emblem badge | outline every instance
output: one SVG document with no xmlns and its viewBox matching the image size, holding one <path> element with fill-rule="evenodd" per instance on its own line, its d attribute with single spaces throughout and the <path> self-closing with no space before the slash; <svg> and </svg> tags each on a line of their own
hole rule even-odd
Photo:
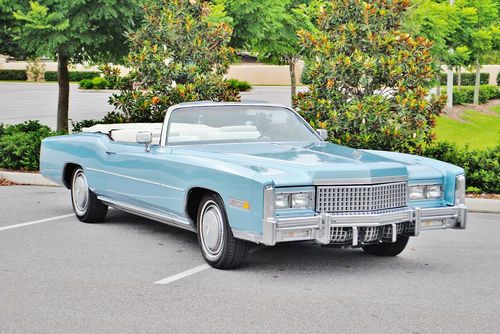
<svg viewBox="0 0 500 334">
<path fill-rule="evenodd" d="M 361 151 L 357 149 L 356 148 L 353 152 L 353 156 L 356 161 L 359 162 L 360 162 L 360 161 L 362 157 L 362 151 Z"/>
</svg>

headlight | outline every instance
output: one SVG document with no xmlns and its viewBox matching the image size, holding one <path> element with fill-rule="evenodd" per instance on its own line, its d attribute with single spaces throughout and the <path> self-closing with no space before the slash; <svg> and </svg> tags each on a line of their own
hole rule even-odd
<svg viewBox="0 0 500 334">
<path fill-rule="evenodd" d="M 455 184 L 455 205 L 464 205 L 465 203 L 465 197 L 466 179 L 464 175 L 459 175 L 456 177 Z"/>
<path fill-rule="evenodd" d="M 302 192 L 277 192 L 275 196 L 275 208 L 279 210 L 280 209 L 314 209 L 314 191 L 304 191 Z"/>
<path fill-rule="evenodd" d="M 425 186 L 410 186 L 409 189 L 409 199 L 412 200 L 424 199 L 425 197 Z"/>
<path fill-rule="evenodd" d="M 435 199 L 442 198 L 443 194 L 443 190 L 442 185 L 438 184 L 432 185 L 414 185 L 409 187 L 409 199 L 412 200 L 431 199 Z"/>
<path fill-rule="evenodd" d="M 430 198 L 432 199 L 437 198 L 441 198 L 443 194 L 442 189 L 442 185 L 430 185 L 428 186 L 427 187 L 426 194 L 426 198 Z"/>
<path fill-rule="evenodd" d="M 278 209 L 285 209 L 290 207 L 290 194 L 284 193 L 277 193 L 275 197 L 275 208 Z"/>
</svg>

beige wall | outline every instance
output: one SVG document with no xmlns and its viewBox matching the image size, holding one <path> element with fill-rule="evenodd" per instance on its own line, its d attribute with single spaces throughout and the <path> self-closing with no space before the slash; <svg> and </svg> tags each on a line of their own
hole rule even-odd
<svg viewBox="0 0 500 334">
<path fill-rule="evenodd" d="M 268 65 L 256 63 L 257 64 L 244 64 L 232 65 L 227 74 L 227 78 L 233 78 L 249 82 L 250 84 L 269 85 L 290 85 L 290 75 L 288 66 L 282 66 Z M 296 66 L 296 72 L 297 84 L 300 84 L 300 78 L 304 66 L 303 62 L 299 62 Z"/>
</svg>

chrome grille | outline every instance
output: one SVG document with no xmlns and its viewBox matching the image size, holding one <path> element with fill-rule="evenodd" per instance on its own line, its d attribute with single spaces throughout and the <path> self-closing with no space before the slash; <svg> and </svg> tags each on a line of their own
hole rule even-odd
<svg viewBox="0 0 500 334">
<path fill-rule="evenodd" d="M 319 212 L 342 212 L 373 211 L 407 206 L 407 182 L 396 182 L 390 183 L 370 185 L 348 186 L 317 186 L 317 193 L 316 210 Z"/>
<path fill-rule="evenodd" d="M 349 240 L 352 240 L 353 236 L 352 228 L 348 227 L 331 227 L 331 232 L 330 230 L 331 236 L 331 242 L 334 243 L 342 243 Z"/>
<path fill-rule="evenodd" d="M 388 224 L 386 225 L 378 226 L 358 227 L 358 245 L 376 242 L 377 241 L 392 239 L 392 224 Z M 352 227 L 340 227 L 332 226 L 330 229 L 330 242 L 333 244 L 340 244 L 351 243 L 353 238 L 353 231 Z M 413 222 L 403 222 L 399 223 L 396 223 L 396 235 L 409 234 L 413 234 L 415 226 Z"/>
</svg>

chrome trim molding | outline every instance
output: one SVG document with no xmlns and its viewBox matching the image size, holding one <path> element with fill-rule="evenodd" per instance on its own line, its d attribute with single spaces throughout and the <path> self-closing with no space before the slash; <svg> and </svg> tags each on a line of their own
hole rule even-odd
<svg viewBox="0 0 500 334">
<path fill-rule="evenodd" d="M 180 191 L 184 191 L 185 189 L 172 186 L 171 186 L 157 182 L 142 179 L 116 173 L 103 170 L 88 167 L 84 169 L 88 170 L 106 174 L 120 177 L 140 182 L 151 184 L 158 186 L 175 190 Z"/>
<path fill-rule="evenodd" d="M 192 224 L 187 220 L 181 217 L 166 213 L 162 213 L 149 210 L 125 203 L 113 200 L 104 196 L 97 196 L 98 199 L 104 203 L 110 206 L 133 214 L 153 220 L 170 225 L 184 229 L 192 232 L 196 232 L 196 231 Z"/>
<path fill-rule="evenodd" d="M 391 183 L 398 182 L 407 181 L 407 176 L 390 176 L 386 177 L 369 177 L 365 178 L 339 179 L 317 179 L 312 183 L 316 186 L 333 185 L 349 185 L 364 184 L 368 185 L 382 183 Z"/>
</svg>

